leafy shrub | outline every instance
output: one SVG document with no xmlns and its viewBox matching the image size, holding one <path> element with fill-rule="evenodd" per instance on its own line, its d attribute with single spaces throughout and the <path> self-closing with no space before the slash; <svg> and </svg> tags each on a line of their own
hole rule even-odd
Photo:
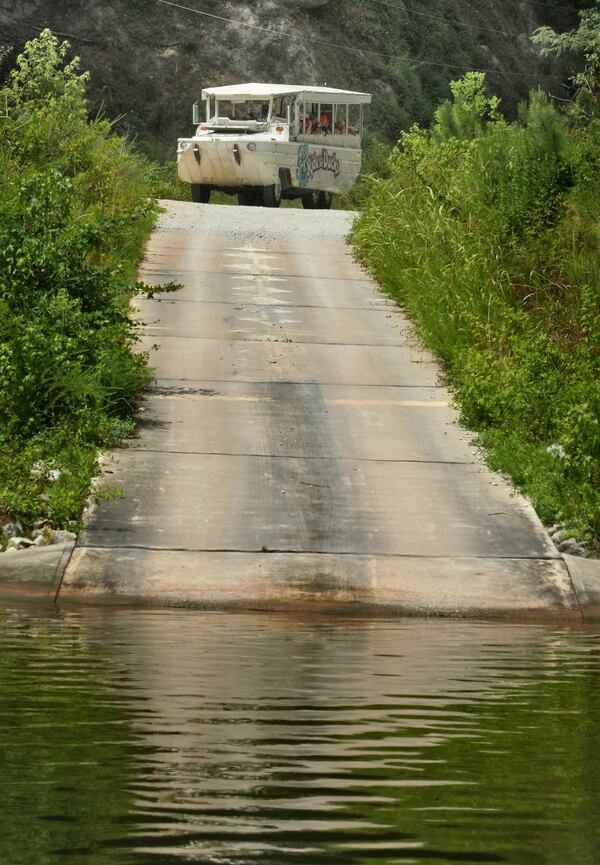
<svg viewBox="0 0 600 865">
<path fill-rule="evenodd" d="M 150 376 L 144 356 L 133 351 L 137 336 L 128 314 L 129 297 L 138 289 L 134 277 L 135 265 L 156 213 L 153 195 L 158 181 L 153 168 L 122 139 L 111 135 L 111 125 L 105 120 L 88 121 L 85 98 L 86 73 L 80 73 L 77 59 L 66 62 L 67 48 L 47 30 L 26 46 L 2 95 L 8 110 L 0 127 L 0 454 L 0 512 L 20 517 L 26 524 L 38 519 L 52 519 L 58 524 L 77 519 L 88 492 L 98 449 L 112 444 L 132 427 L 131 416 L 137 395 Z"/>
</svg>

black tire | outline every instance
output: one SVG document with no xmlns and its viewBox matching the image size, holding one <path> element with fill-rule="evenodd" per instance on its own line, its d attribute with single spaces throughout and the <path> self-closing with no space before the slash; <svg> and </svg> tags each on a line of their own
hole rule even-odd
<svg viewBox="0 0 600 865">
<path fill-rule="evenodd" d="M 318 199 L 320 193 L 314 190 L 310 190 L 302 195 L 302 205 L 304 209 L 317 209 L 318 205 Z"/>
<path fill-rule="evenodd" d="M 263 206 L 268 207 L 279 207 L 282 200 L 281 186 L 278 184 L 275 185 L 264 187 L 262 197 Z"/>
<path fill-rule="evenodd" d="M 211 190 L 210 188 L 204 185 L 200 184 L 192 184 L 191 189 L 191 198 L 194 203 L 208 203 L 210 198 Z"/>
<path fill-rule="evenodd" d="M 244 206 L 251 206 L 256 203 L 255 198 L 256 200 L 255 192 L 251 189 L 237 191 L 237 196 L 238 204 Z"/>
<path fill-rule="evenodd" d="M 330 209 L 332 205 L 333 195 L 332 193 L 324 191 L 320 191 L 318 194 L 318 199 L 317 208 L 322 209 Z"/>
</svg>

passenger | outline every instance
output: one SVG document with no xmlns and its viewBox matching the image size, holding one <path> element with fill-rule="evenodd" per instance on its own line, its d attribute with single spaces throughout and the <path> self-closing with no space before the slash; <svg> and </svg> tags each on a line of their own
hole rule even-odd
<svg viewBox="0 0 600 865">
<path fill-rule="evenodd" d="M 322 130 L 319 122 L 317 122 L 312 125 L 311 135 L 315 136 L 319 136 L 322 134 Z"/>
<path fill-rule="evenodd" d="M 344 135 L 346 131 L 346 126 L 344 120 L 341 118 L 337 118 L 334 128 L 334 134 Z"/>
<path fill-rule="evenodd" d="M 304 134 L 309 135 L 312 133 L 313 123 L 313 119 L 311 115 L 306 115 L 304 123 Z"/>
<path fill-rule="evenodd" d="M 324 114 L 320 116 L 320 124 L 323 135 L 327 135 L 331 134 L 330 119 L 328 115 Z"/>
</svg>

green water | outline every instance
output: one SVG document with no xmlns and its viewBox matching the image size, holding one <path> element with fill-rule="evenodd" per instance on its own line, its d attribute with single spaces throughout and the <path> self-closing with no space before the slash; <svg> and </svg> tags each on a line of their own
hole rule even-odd
<svg viewBox="0 0 600 865">
<path fill-rule="evenodd" d="M 600 862 L 600 629 L 435 621 L 336 621 L 283 616 L 214 614 L 185 611 L 94 610 L 63 611 L 5 607 L 0 614 L 0 863 L 95 865 L 182 862 L 281 865 L 340 863 L 512 863 L 520 865 L 589 865 Z"/>
</svg>

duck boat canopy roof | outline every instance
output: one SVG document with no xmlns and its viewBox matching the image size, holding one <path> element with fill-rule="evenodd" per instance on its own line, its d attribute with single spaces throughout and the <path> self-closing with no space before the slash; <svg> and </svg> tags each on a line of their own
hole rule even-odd
<svg viewBox="0 0 600 865">
<path fill-rule="evenodd" d="M 331 88 L 306 85 L 253 83 L 245 83 L 236 85 L 220 86 L 203 89 L 202 94 L 202 100 L 212 97 L 224 100 L 237 99 L 269 99 L 276 96 L 291 95 L 296 96 L 305 101 L 325 101 L 340 104 L 370 104 L 372 94 Z M 327 100 L 322 99 L 327 96 Z"/>
</svg>

